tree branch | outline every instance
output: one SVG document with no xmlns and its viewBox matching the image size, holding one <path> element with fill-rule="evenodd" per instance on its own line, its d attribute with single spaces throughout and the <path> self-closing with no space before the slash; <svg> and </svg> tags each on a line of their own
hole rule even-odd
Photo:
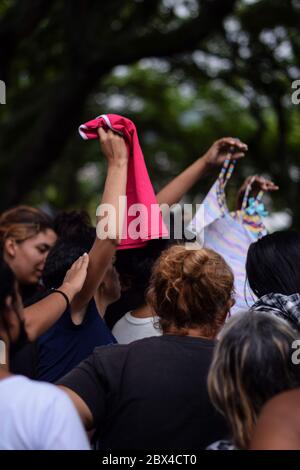
<svg viewBox="0 0 300 470">
<path fill-rule="evenodd" d="M 15 50 L 22 40 L 33 32 L 42 19 L 46 17 L 51 6 L 51 0 L 32 0 L 29 2 L 19 0 L 9 9 L 0 22 L 0 43 L 2 47 L 0 49 L 0 78 L 7 81 L 9 76 L 9 68 L 10 64 L 13 59 Z"/>
<path fill-rule="evenodd" d="M 90 70 L 101 70 L 102 67 L 111 68 L 119 64 L 130 64 L 144 57 L 162 57 L 171 56 L 175 54 L 185 53 L 196 49 L 200 42 L 204 40 L 214 32 L 219 29 L 225 17 L 232 12 L 237 0 L 209 0 L 204 2 L 197 18 L 185 22 L 180 27 L 168 32 L 164 32 L 153 30 L 141 37 L 137 37 L 133 31 L 129 37 L 125 32 L 121 33 L 117 36 L 115 41 L 112 41 L 104 51 L 100 49 L 99 54 L 91 64 Z M 122 43 L 122 48 L 119 47 Z"/>
</svg>

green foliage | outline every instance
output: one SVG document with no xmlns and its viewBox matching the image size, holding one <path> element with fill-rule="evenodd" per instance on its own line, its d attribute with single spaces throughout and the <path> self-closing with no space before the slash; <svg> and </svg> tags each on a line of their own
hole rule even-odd
<svg viewBox="0 0 300 470">
<path fill-rule="evenodd" d="M 292 105 L 292 81 L 300 78 L 300 38 L 299 34 L 300 2 L 296 0 L 231 1 L 227 0 L 201 1 L 160 0 L 150 1 L 43 1 L 26 2 L 0 1 L 0 42 L 8 48 L 0 52 L 0 77 L 7 82 L 7 105 L 0 107 L 0 164 L 1 208 L 21 202 L 36 204 L 47 203 L 56 208 L 84 207 L 94 213 L 104 181 L 105 167 L 97 142 L 83 142 L 76 131 L 79 124 L 101 113 L 123 114 L 135 122 L 152 180 L 156 189 L 160 188 L 206 150 L 214 140 L 226 135 L 237 136 L 249 144 L 249 155 L 238 167 L 234 185 L 234 191 L 247 175 L 258 172 L 270 175 L 282 188 L 273 200 L 274 209 L 290 208 L 293 213 L 295 227 L 300 227 L 300 216 L 295 199 L 299 197 L 300 163 L 300 106 Z M 207 191 L 215 175 L 198 183 L 187 197 L 197 200 Z"/>
</svg>

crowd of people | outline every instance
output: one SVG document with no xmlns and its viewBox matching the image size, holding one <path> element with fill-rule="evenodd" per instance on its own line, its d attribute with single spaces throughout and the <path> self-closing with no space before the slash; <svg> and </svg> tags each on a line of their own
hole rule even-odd
<svg viewBox="0 0 300 470">
<path fill-rule="evenodd" d="M 247 310 L 232 314 L 236 292 L 233 270 L 221 253 L 207 247 L 165 238 L 149 239 L 139 247 L 119 249 L 125 214 L 120 202 L 128 189 L 130 150 L 122 136 L 110 129 L 98 128 L 101 151 L 107 162 L 107 175 L 99 206 L 112 205 L 115 210 L 115 227 L 100 236 L 86 211 L 62 212 L 53 217 L 36 208 L 23 205 L 12 208 L 0 215 L 0 339 L 4 353 L 0 367 L 0 408 L 1 418 L 0 449 L 68 450 L 109 449 L 240 449 L 300 449 L 298 424 L 300 385 L 300 361 L 292 359 L 300 332 L 300 235 L 294 231 L 278 232 L 263 236 L 250 244 L 246 257 L 245 271 L 247 282 L 253 295 L 253 303 Z M 210 149 L 156 195 L 157 204 L 175 204 L 206 174 L 223 165 L 227 159 L 238 160 L 245 156 L 248 147 L 238 139 L 227 137 L 214 142 Z M 253 192 L 278 189 L 273 183 L 261 177 L 251 179 Z M 238 200 L 239 206 L 248 183 L 241 188 Z"/>
</svg>

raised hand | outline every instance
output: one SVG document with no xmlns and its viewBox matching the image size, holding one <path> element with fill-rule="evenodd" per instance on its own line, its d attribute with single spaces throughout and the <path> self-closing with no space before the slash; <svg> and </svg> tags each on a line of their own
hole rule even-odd
<svg viewBox="0 0 300 470">
<path fill-rule="evenodd" d="M 64 279 L 61 289 L 62 290 L 67 293 L 70 301 L 71 302 L 75 295 L 80 292 L 84 284 L 87 275 L 87 271 L 89 263 L 89 255 L 86 253 L 80 257 L 73 263 L 71 267 L 67 272 Z"/>
<path fill-rule="evenodd" d="M 207 152 L 205 153 L 204 158 L 207 167 L 213 168 L 217 166 L 221 166 L 227 158 L 236 159 L 240 159 L 244 157 L 245 153 L 248 149 L 247 145 L 236 138 L 228 137 L 224 137 L 214 142 Z"/>
<path fill-rule="evenodd" d="M 109 166 L 121 166 L 128 163 L 128 152 L 126 144 L 123 137 L 114 132 L 110 130 L 106 132 L 103 128 L 99 128 L 98 132 L 100 144 L 101 149 L 107 161 Z"/>
<path fill-rule="evenodd" d="M 241 208 L 242 203 L 245 192 L 250 181 L 253 180 L 251 187 L 250 197 L 256 197 L 261 190 L 265 192 L 270 191 L 270 192 L 277 191 L 279 188 L 275 183 L 268 179 L 262 176 L 254 175 L 255 176 L 250 176 L 246 178 L 239 190 L 238 194 L 237 209 Z"/>
</svg>

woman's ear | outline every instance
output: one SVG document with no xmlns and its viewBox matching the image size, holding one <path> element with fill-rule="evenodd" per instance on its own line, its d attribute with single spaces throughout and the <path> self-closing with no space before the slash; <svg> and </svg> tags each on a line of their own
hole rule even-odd
<svg viewBox="0 0 300 470">
<path fill-rule="evenodd" d="M 236 302 L 234 298 L 230 298 L 228 302 L 227 303 L 227 314 L 225 315 L 230 314 L 231 307 L 232 308 L 235 304 Z"/>
<path fill-rule="evenodd" d="M 16 243 L 14 239 L 10 238 L 9 238 L 5 240 L 4 247 L 4 253 L 5 253 L 10 256 L 8 257 L 14 258 L 16 254 Z"/>
</svg>

